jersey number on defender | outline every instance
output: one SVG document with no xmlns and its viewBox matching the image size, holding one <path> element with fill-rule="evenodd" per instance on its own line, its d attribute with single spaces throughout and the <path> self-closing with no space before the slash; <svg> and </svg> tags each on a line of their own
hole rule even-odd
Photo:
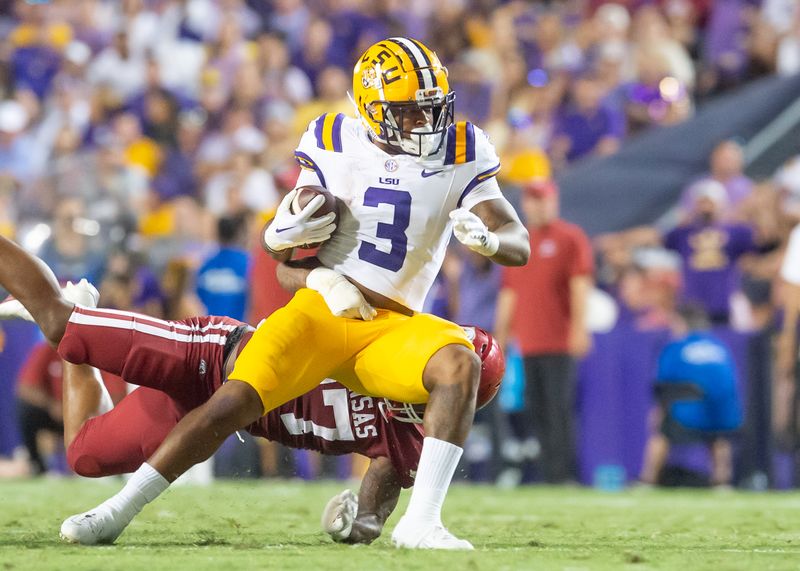
<svg viewBox="0 0 800 571">
<path fill-rule="evenodd" d="M 327 441 L 350 441 L 355 440 L 350 421 L 347 389 L 330 389 L 322 391 L 323 401 L 326 406 L 332 407 L 336 428 L 331 428 L 318 425 L 312 421 L 297 417 L 291 413 L 282 414 L 281 419 L 288 432 L 296 436 L 311 433 Z"/>
<path fill-rule="evenodd" d="M 364 206 L 377 207 L 382 204 L 388 204 L 395 207 L 392 223 L 380 222 L 377 225 L 376 237 L 390 240 L 391 248 L 389 253 L 379 250 L 375 244 L 368 242 L 362 242 L 358 252 L 359 258 L 379 267 L 396 272 L 403 266 L 407 251 L 407 237 L 405 233 L 410 221 L 411 195 L 408 191 L 376 187 L 369 187 L 366 191 L 364 197 Z"/>
</svg>

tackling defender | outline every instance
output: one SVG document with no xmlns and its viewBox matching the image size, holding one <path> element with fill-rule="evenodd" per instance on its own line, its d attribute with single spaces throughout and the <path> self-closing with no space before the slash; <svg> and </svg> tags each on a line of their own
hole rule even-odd
<svg viewBox="0 0 800 571">
<path fill-rule="evenodd" d="M 66 361 L 64 369 L 64 434 L 69 466 L 79 475 L 97 477 L 133 472 L 139 468 L 185 414 L 208 400 L 229 375 L 236 357 L 253 335 L 254 329 L 245 323 L 225 317 L 213 316 L 167 321 L 129 312 L 96 308 L 98 293 L 86 280 L 59 290 L 51 273 L 45 264 L 0 237 L 0 284 L 20 297 L 0 305 L 0 319 L 12 317 L 35 320 L 22 306 L 32 306 L 37 317 L 47 323 L 49 340 L 57 344 L 59 353 Z M 323 515 L 323 527 L 337 541 L 368 544 L 379 536 L 398 499 L 401 488 L 412 487 L 424 437 L 413 409 L 355 393 L 328 379 L 308 393 L 277 408 L 246 428 L 249 433 L 295 448 L 309 449 L 332 455 L 358 453 L 371 458 L 358 498 L 348 490 L 332 498 Z M 502 353 L 488 334 L 477 328 L 469 328 L 482 361 L 486 361 L 478 407 L 494 397 L 502 374 Z M 127 382 L 141 386 L 108 411 L 110 400 L 93 366 L 120 376 Z M 65 539 L 82 543 L 113 542 L 118 535 L 102 532 L 82 535 L 81 519 L 67 518 L 60 531 Z"/>
<path fill-rule="evenodd" d="M 316 197 L 297 215 L 289 207 L 294 194 L 286 195 L 263 238 L 276 259 L 289 260 L 294 247 L 324 241 L 318 256 L 324 266 L 307 271 L 304 285 L 287 305 L 271 315 L 238 357 L 228 381 L 205 403 L 185 416 L 113 501 L 138 507 L 153 500 L 189 467 L 210 457 L 230 434 L 252 423 L 271 410 L 315 387 L 321 378 L 332 377 L 359 394 L 383 396 L 399 402 L 427 403 L 424 419 L 425 438 L 409 507 L 393 531 L 392 540 L 400 548 L 473 549 L 471 544 L 452 535 L 442 524 L 441 509 L 474 414 L 480 363 L 463 331 L 455 324 L 418 312 L 442 262 L 451 231 L 464 245 L 502 265 L 525 265 L 530 253 L 527 232 L 494 180 L 500 166 L 494 148 L 480 129 L 467 122 L 453 123 L 454 93 L 450 91 L 446 70 L 432 51 L 414 39 L 391 38 L 370 46 L 354 67 L 353 89 L 359 120 L 327 113 L 311 123 L 295 154 L 303 170 L 296 185 L 321 185 L 342 201 L 337 225 L 332 214 L 311 220 L 320 203 Z M 122 529 L 130 520 L 104 511 L 103 526 Z M 343 275 L 358 286 L 362 296 L 341 295 Z"/>
</svg>

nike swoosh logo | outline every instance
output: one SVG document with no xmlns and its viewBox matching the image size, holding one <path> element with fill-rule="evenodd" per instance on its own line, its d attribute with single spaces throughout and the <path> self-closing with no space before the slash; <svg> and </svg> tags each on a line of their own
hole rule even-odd
<svg viewBox="0 0 800 571">
<path fill-rule="evenodd" d="M 290 226 L 292 227 L 278 228 L 276 228 L 275 232 L 277 233 L 281 233 L 290 229 L 294 228 L 294 226 Z"/>
<path fill-rule="evenodd" d="M 425 178 L 439 174 L 444 171 L 443 170 L 433 171 L 426 171 L 424 168 L 421 174 L 422 177 Z"/>
</svg>

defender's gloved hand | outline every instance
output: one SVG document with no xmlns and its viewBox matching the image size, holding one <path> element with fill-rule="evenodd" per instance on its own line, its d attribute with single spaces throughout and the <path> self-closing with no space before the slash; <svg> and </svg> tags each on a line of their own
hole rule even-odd
<svg viewBox="0 0 800 571">
<path fill-rule="evenodd" d="M 347 539 L 351 534 L 353 523 L 356 517 L 358 510 L 358 498 L 351 490 L 347 489 L 330 499 L 324 509 L 322 515 L 321 522 L 323 530 L 330 535 L 333 540 L 337 542 L 341 542 Z"/>
<path fill-rule="evenodd" d="M 341 317 L 369 320 L 373 319 L 378 312 L 367 302 L 358 288 L 340 273 L 328 268 L 318 267 L 311 271 L 306 279 L 306 285 L 309 289 L 313 289 L 321 294 L 333 315 Z"/>
</svg>

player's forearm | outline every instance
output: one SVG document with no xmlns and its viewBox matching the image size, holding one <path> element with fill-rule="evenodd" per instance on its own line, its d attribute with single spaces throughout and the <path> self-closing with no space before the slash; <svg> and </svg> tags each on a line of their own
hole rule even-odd
<svg viewBox="0 0 800 571">
<path fill-rule="evenodd" d="M 363 479 L 359 493 L 359 500 L 358 513 L 354 522 L 351 534 L 345 541 L 349 543 L 370 543 L 379 537 L 386 521 L 397 505 L 401 488 L 395 469 L 387 458 L 378 458 L 372 460 L 369 468 Z"/>
<path fill-rule="evenodd" d="M 379 458 L 372 461 L 368 470 L 363 479 L 359 492 L 359 506 L 358 517 L 370 515 L 375 515 L 382 526 L 397 506 L 401 490 L 401 486 L 395 469 L 387 458 Z"/>
<path fill-rule="evenodd" d="M 321 263 L 315 258 L 306 258 L 299 260 L 288 260 L 283 262 L 278 265 L 276 272 L 277 279 L 282 288 L 293 293 L 302 288 L 306 287 L 306 281 L 309 274 L 314 268 L 321 266 Z"/>
<path fill-rule="evenodd" d="M 521 223 L 515 222 L 509 222 L 494 231 L 499 239 L 499 246 L 498 250 L 490 259 L 499 264 L 509 266 L 522 266 L 526 264 L 530 256 L 530 247 L 528 231 Z"/>
<path fill-rule="evenodd" d="M 481 202 L 472 208 L 471 212 L 476 215 L 489 231 L 488 242 L 496 242 L 496 249 L 493 254 L 483 253 L 498 264 L 510 266 L 521 266 L 526 264 L 530 255 L 530 248 L 528 231 L 520 220 L 510 203 L 504 199 L 494 199 Z M 458 223 L 453 229 L 457 236 Z M 459 238 L 462 243 L 466 243 L 463 239 Z M 473 246 L 466 244 L 474 250 Z"/>
</svg>

